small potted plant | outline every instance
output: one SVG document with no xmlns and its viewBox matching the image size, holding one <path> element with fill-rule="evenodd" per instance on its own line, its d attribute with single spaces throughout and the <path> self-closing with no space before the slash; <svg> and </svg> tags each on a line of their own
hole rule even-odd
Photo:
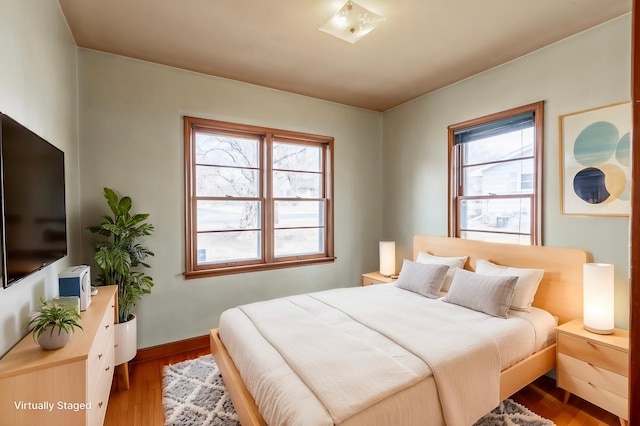
<svg viewBox="0 0 640 426">
<path fill-rule="evenodd" d="M 75 328 L 83 329 L 79 321 L 82 318 L 76 308 L 72 306 L 59 304 L 51 301 L 45 301 L 41 299 L 42 306 L 39 311 L 35 312 L 27 322 L 25 326 L 31 329 L 35 341 L 45 350 L 51 350 L 60 348 L 66 345 Z"/>
</svg>

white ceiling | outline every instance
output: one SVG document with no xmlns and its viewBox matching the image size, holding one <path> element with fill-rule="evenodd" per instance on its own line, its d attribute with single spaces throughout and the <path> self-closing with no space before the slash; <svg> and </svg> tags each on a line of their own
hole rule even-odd
<svg viewBox="0 0 640 426">
<path fill-rule="evenodd" d="M 344 4 L 344 0 L 58 0 L 78 46 L 172 66 L 378 111 L 384 111 L 416 97 L 479 73 L 631 11 L 631 0 L 355 0 L 361 5 L 387 18 L 374 31 L 353 45 L 317 30 Z"/>
</svg>

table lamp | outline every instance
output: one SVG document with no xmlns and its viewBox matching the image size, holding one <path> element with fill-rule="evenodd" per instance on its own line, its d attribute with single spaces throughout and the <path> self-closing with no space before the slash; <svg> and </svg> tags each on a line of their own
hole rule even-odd
<svg viewBox="0 0 640 426">
<path fill-rule="evenodd" d="M 585 329 L 591 332 L 599 334 L 610 334 L 614 332 L 614 265 L 603 263 L 586 263 L 583 267 L 583 290 L 584 294 L 583 319 Z"/>
<path fill-rule="evenodd" d="M 395 274 L 395 241 L 380 241 L 379 246 L 380 272 L 383 276 L 388 277 Z"/>
</svg>

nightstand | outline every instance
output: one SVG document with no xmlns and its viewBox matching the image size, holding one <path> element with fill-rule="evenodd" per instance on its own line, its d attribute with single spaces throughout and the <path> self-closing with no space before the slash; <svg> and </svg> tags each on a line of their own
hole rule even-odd
<svg viewBox="0 0 640 426">
<path fill-rule="evenodd" d="M 607 335 L 599 335 L 585 330 L 582 321 L 574 320 L 557 327 L 557 385 L 565 391 L 565 404 L 572 393 L 620 417 L 621 425 L 626 426 L 628 422 L 628 406 L 629 334 L 627 330 L 615 329 L 613 334 Z"/>
<path fill-rule="evenodd" d="M 397 280 L 397 278 L 386 277 L 378 272 L 371 272 L 362 274 L 362 286 L 366 286 L 376 284 L 388 283 L 393 282 Z"/>
</svg>

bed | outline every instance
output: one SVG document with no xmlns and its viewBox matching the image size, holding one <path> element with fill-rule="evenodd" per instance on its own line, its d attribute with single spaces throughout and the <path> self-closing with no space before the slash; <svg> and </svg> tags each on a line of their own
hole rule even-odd
<svg viewBox="0 0 640 426">
<path fill-rule="evenodd" d="M 495 327 L 501 334 L 488 340 L 511 342 L 518 336 L 529 333 L 520 330 L 534 328 L 528 314 L 509 311 L 509 322 L 436 299 L 426 299 L 389 284 L 316 293 L 235 308 L 224 313 L 219 328 L 211 331 L 211 349 L 229 391 L 242 425 L 287 424 L 410 424 L 429 418 L 429 424 L 470 424 L 488 404 L 504 399 L 555 367 L 555 344 L 539 344 L 546 339 L 533 338 L 534 346 L 528 353 L 507 354 L 501 346 L 473 337 Z M 582 264 L 592 261 L 590 253 L 577 249 L 523 246 L 419 235 L 414 238 L 414 260 L 424 253 L 444 257 L 467 256 L 464 270 L 475 271 L 479 259 L 516 268 L 534 268 L 544 270 L 531 310 L 552 317 L 558 325 L 582 315 Z M 431 321 L 420 315 L 445 316 L 478 324 L 476 330 L 470 324 L 462 343 L 447 340 L 454 332 L 411 339 Z M 455 359 L 449 353 L 421 354 L 422 346 L 451 347 L 461 346 L 460 361 L 432 365 L 431 361 Z M 469 376 L 477 383 L 444 385 L 444 373 Z M 295 316 L 300 307 L 321 319 L 285 316 L 289 310 Z M 477 389 L 479 383 L 486 383 L 489 388 L 496 386 L 495 396 Z M 406 321 L 402 318 L 417 318 L 393 329 L 395 318 Z M 373 374 L 360 370 L 362 365 L 377 365 Z M 496 346 L 497 355 L 484 347 L 474 346 L 477 339 L 479 345 Z M 424 314 L 419 306 L 432 306 L 436 311 Z M 267 326 L 264 320 L 274 316 L 274 326 Z M 355 385 L 341 378 L 353 375 Z M 284 348 L 285 342 L 296 342 L 291 349 Z M 477 362 L 486 362 L 491 368 L 478 367 Z M 438 344 L 426 345 L 421 342 L 439 340 Z M 439 330 L 448 328 L 446 324 L 433 326 Z M 353 293 L 361 303 L 351 302 Z M 343 316 L 355 321 L 342 323 Z M 400 359 L 404 364 L 400 367 L 394 364 Z M 341 335 L 358 337 L 344 340 Z M 299 328 L 288 326 L 292 323 L 300 324 Z M 350 401 L 342 401 L 346 393 Z"/>
</svg>

